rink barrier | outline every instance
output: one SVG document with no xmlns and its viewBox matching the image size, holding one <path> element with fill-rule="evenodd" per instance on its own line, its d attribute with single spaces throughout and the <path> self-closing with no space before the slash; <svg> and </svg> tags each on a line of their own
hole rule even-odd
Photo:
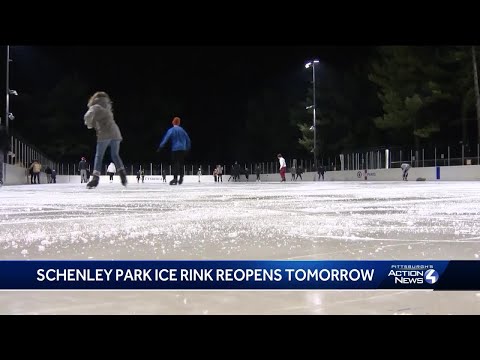
<svg viewBox="0 0 480 360">
<path fill-rule="evenodd" d="M 421 179 L 427 181 L 476 181 L 480 180 L 480 165 L 466 165 L 464 166 L 452 166 L 411 168 L 409 172 L 408 181 L 414 181 Z M 356 170 L 326 172 L 324 177 L 326 181 L 402 181 L 402 169 L 394 168 L 392 169 Z M 6 164 L 4 179 L 4 185 L 15 185 L 28 184 L 29 182 L 24 168 Z M 80 175 L 57 175 L 57 183 L 81 183 Z M 276 174 L 261 174 L 261 182 L 280 182 L 280 176 L 277 172 Z M 302 173 L 302 180 L 298 179 L 297 182 L 302 181 L 318 181 L 318 174 L 312 172 Z M 163 183 L 161 175 L 145 175 L 145 183 Z M 184 183 L 199 183 L 199 177 L 196 175 L 186 175 L 184 179 Z M 201 175 L 200 179 L 200 183 L 214 183 L 214 179 L 213 175 Z M 138 182 L 136 176 L 132 175 L 127 175 L 128 182 L 133 184 Z M 110 184 L 108 175 L 102 175 L 100 181 L 103 184 Z M 223 175 L 223 183 L 232 184 L 228 180 L 231 175 Z M 46 175 L 41 173 L 40 178 L 41 184 L 46 184 Z M 249 175 L 249 182 L 256 182 L 256 175 Z M 115 174 L 113 182 L 120 184 L 120 177 Z M 238 183 L 242 183 L 246 182 L 246 178 L 242 175 Z M 172 175 L 166 175 L 167 183 L 174 178 Z M 291 174 L 286 174 L 286 178 L 287 182 L 291 182 Z"/>
</svg>

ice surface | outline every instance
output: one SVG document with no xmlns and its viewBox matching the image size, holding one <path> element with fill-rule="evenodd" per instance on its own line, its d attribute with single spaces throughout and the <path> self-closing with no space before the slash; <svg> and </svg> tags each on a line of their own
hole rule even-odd
<svg viewBox="0 0 480 360">
<path fill-rule="evenodd" d="M 87 190 L 83 184 L 58 184 L 6 186 L 0 189 L 0 259 L 302 259 L 325 260 L 375 259 L 382 260 L 459 259 L 476 260 L 480 251 L 480 182 L 301 182 L 283 183 L 257 183 L 185 184 L 178 186 L 163 184 L 130 184 L 126 189 L 118 184 L 101 183 L 97 189 Z M 480 297 L 473 292 L 367 291 L 233 291 L 111 292 L 0 292 L 0 314 L 324 314 L 480 314 Z"/>
</svg>

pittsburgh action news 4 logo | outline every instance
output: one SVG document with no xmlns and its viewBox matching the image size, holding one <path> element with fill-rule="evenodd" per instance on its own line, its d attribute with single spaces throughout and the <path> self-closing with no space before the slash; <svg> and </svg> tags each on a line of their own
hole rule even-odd
<svg viewBox="0 0 480 360">
<path fill-rule="evenodd" d="M 437 271 L 433 268 L 433 265 L 391 265 L 391 269 L 389 272 L 388 277 L 394 277 L 394 284 L 435 284 L 439 279 L 439 275 Z"/>
</svg>

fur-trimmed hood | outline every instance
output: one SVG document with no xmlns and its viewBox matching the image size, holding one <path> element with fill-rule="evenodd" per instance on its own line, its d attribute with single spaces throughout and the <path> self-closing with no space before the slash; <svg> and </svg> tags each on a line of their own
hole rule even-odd
<svg viewBox="0 0 480 360">
<path fill-rule="evenodd" d="M 93 105 L 99 105 L 104 108 L 111 111 L 113 110 L 112 102 L 110 98 L 107 93 L 103 92 L 96 92 L 89 100 L 87 105 L 90 109 Z"/>
</svg>

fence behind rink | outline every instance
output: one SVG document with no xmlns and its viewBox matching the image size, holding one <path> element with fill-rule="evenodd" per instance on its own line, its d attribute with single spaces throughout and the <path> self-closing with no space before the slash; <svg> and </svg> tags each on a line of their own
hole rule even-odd
<svg viewBox="0 0 480 360">
<path fill-rule="evenodd" d="M 413 168 L 444 166 L 473 165 L 480 165 L 480 145 L 472 146 L 461 144 L 451 146 L 425 146 L 417 150 L 406 147 L 375 148 L 360 152 L 346 152 L 332 156 L 319 156 L 317 161 L 319 165 L 323 165 L 327 172 L 346 170 L 367 170 L 398 168 L 405 162 L 411 164 Z M 47 165 L 57 171 L 57 175 L 79 175 L 78 163 L 55 162 L 35 147 L 27 143 L 17 136 L 11 136 L 11 155 L 6 155 L 6 164 L 27 168 L 35 159 L 41 162 L 43 171 Z M 128 175 L 136 175 L 138 170 L 144 170 L 145 175 L 161 175 L 164 170 L 167 175 L 172 175 L 172 168 L 169 162 L 124 164 Z M 242 173 L 255 174 L 255 170 L 258 164 L 261 174 L 279 174 L 278 159 L 270 161 L 253 163 L 238 161 Z M 209 164 L 204 163 L 188 163 L 184 165 L 184 175 L 197 175 L 200 169 L 202 175 L 212 175 L 214 169 L 218 163 L 213 162 Z M 312 159 L 298 159 L 290 158 L 286 152 L 285 157 L 289 172 L 294 165 L 295 168 L 301 167 L 304 172 L 316 172 L 316 168 Z M 232 175 L 232 164 L 220 164 L 223 168 L 223 175 Z M 108 164 L 103 164 L 101 173 L 105 176 Z M 89 164 L 90 170 L 93 170 L 93 158 Z"/>
<path fill-rule="evenodd" d="M 437 147 L 435 146 L 423 147 L 417 151 L 407 147 L 377 148 L 361 152 L 347 152 L 333 156 L 320 156 L 317 161 L 319 165 L 323 165 L 326 171 L 330 171 L 399 168 L 402 163 L 408 163 L 415 167 L 455 166 L 462 165 L 480 165 L 480 144 L 473 149 L 466 145 L 461 144 L 454 146 Z M 125 164 L 127 175 L 136 175 L 138 170 L 144 170 L 145 175 L 161 175 L 165 169 L 166 175 L 172 175 L 172 169 L 170 163 L 166 162 L 157 163 L 151 162 Z M 278 160 L 274 161 L 250 163 L 238 161 L 243 174 L 246 170 L 250 174 L 254 174 L 257 164 L 262 174 L 272 174 L 279 173 Z M 217 163 L 213 162 L 209 164 L 203 163 L 188 163 L 184 165 L 184 175 L 197 175 L 200 168 L 202 175 L 212 175 Z M 300 166 L 304 172 L 316 172 L 313 159 L 294 159 L 285 154 L 288 169 Z M 58 163 L 57 168 L 57 175 L 78 175 L 78 163 Z M 231 175 L 233 164 L 220 164 L 223 168 L 223 175 Z M 108 164 L 104 164 L 101 174 L 106 175 Z M 94 163 L 89 163 L 91 170 Z"/>
<path fill-rule="evenodd" d="M 21 167 L 27 169 L 31 163 L 35 160 L 39 161 L 42 165 L 42 171 L 48 166 L 52 169 L 57 170 L 58 164 L 52 160 L 42 152 L 38 150 L 35 146 L 30 145 L 17 136 L 10 136 L 10 152 L 6 156 L 6 164 Z"/>
</svg>

